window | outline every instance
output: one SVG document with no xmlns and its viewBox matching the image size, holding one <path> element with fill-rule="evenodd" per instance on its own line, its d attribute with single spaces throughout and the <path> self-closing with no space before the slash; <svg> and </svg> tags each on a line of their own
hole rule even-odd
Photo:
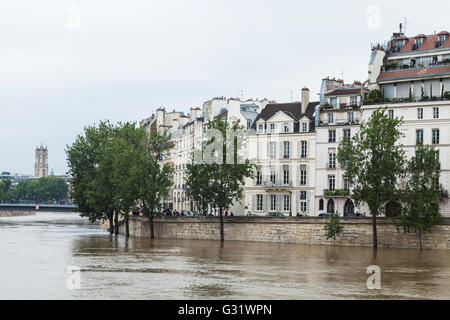
<svg viewBox="0 0 450 320">
<path fill-rule="evenodd" d="M 290 211 L 290 195 L 284 195 L 284 211 Z"/>
<path fill-rule="evenodd" d="M 304 186 L 305 185 L 307 184 L 307 174 L 306 167 L 307 166 L 303 165 L 301 166 L 300 167 L 300 185 Z"/>
<path fill-rule="evenodd" d="M 330 100 L 330 104 L 332 105 L 334 109 L 337 109 L 338 105 L 337 107 L 337 98 L 331 98 Z"/>
<path fill-rule="evenodd" d="M 343 176 L 343 189 L 347 191 L 351 190 L 350 189 L 350 185 L 348 179 Z"/>
<path fill-rule="evenodd" d="M 286 185 L 288 185 L 290 181 L 289 179 L 289 175 L 290 175 L 289 169 L 285 169 L 283 172 L 283 183 Z"/>
<path fill-rule="evenodd" d="M 416 144 L 419 144 L 423 142 L 423 129 L 417 129 L 416 132 Z"/>
<path fill-rule="evenodd" d="M 321 199 L 319 201 L 319 210 L 323 210 L 324 208 L 324 201 L 325 200 Z"/>
<path fill-rule="evenodd" d="M 331 168 L 336 168 L 336 155 L 334 151 L 331 151 L 329 154 L 329 160 L 328 167 Z"/>
<path fill-rule="evenodd" d="M 284 131 L 285 133 L 289 133 L 290 131 L 290 127 L 289 123 L 284 123 Z"/>
<path fill-rule="evenodd" d="M 274 170 L 271 170 L 270 175 L 270 182 L 274 184 L 276 180 L 276 175 Z"/>
<path fill-rule="evenodd" d="M 259 124 L 258 127 L 258 132 L 260 133 L 264 133 L 264 125 L 263 124 Z"/>
<path fill-rule="evenodd" d="M 290 158 L 290 143 L 289 141 L 285 141 L 283 142 L 284 148 L 284 156 L 282 156 L 286 159 Z"/>
<path fill-rule="evenodd" d="M 300 194 L 300 211 L 302 212 L 306 212 L 307 210 L 307 195 L 306 191 L 301 191 Z"/>
<path fill-rule="evenodd" d="M 301 132 L 308 132 L 308 123 L 301 123 Z"/>
<path fill-rule="evenodd" d="M 351 130 L 349 129 L 343 129 L 343 135 L 344 139 L 350 139 L 351 137 Z"/>
<path fill-rule="evenodd" d="M 394 119 L 394 110 L 388 110 L 388 115 L 390 119 Z"/>
<path fill-rule="evenodd" d="M 263 195 L 259 194 L 255 197 L 257 197 L 257 205 L 256 210 L 258 211 L 262 211 L 263 209 Z"/>
<path fill-rule="evenodd" d="M 328 181 L 329 191 L 335 191 L 335 176 L 333 175 L 329 175 L 328 177 Z"/>
<path fill-rule="evenodd" d="M 439 109 L 438 107 L 434 107 L 433 110 L 433 117 L 434 119 L 438 119 L 439 117 Z"/>
<path fill-rule="evenodd" d="M 327 213 L 335 213 L 335 209 L 334 202 L 332 199 L 330 199 L 327 204 Z"/>
<path fill-rule="evenodd" d="M 328 123 L 330 124 L 334 124 L 334 114 L 332 113 L 328 113 Z"/>
<path fill-rule="evenodd" d="M 351 98 L 350 96 L 350 101 L 351 105 L 357 105 L 358 103 L 358 97 L 356 96 L 352 96 Z"/>
<path fill-rule="evenodd" d="M 301 141 L 301 158 L 307 158 L 307 141 Z"/>
<path fill-rule="evenodd" d="M 275 124 L 270 124 L 270 133 L 275 133 Z"/>
<path fill-rule="evenodd" d="M 417 109 L 418 113 L 418 119 L 423 119 L 423 108 L 419 108 Z"/>
<path fill-rule="evenodd" d="M 432 144 L 439 144 L 439 129 L 432 129 Z"/>
<path fill-rule="evenodd" d="M 271 200 L 271 210 L 274 211 L 276 210 L 276 195 L 272 195 L 270 196 Z"/>
<path fill-rule="evenodd" d="M 336 142 L 336 131 L 334 130 L 329 130 L 329 140 L 330 144 L 332 142 Z"/>
<path fill-rule="evenodd" d="M 247 120 L 247 128 L 248 130 L 251 126 L 251 120 Z"/>
<path fill-rule="evenodd" d="M 262 174 L 260 169 L 259 168 L 256 172 L 256 185 L 262 185 Z"/>
<path fill-rule="evenodd" d="M 348 112 L 347 115 L 348 122 L 353 123 L 354 121 L 354 113 L 352 112 Z"/>
<path fill-rule="evenodd" d="M 276 157 L 276 142 L 270 142 L 270 158 L 275 159 Z"/>
<path fill-rule="evenodd" d="M 436 158 L 436 170 L 440 170 L 440 154 L 439 150 L 436 150 L 435 156 Z"/>
</svg>

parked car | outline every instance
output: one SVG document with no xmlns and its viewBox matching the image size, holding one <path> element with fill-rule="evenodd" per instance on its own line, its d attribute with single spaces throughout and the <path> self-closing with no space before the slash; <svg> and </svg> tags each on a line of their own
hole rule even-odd
<svg viewBox="0 0 450 320">
<path fill-rule="evenodd" d="M 268 217 L 284 217 L 285 215 L 279 212 L 270 212 L 265 215 Z"/>
<path fill-rule="evenodd" d="M 317 216 L 321 217 L 331 217 L 331 214 L 329 213 L 322 213 Z"/>
</svg>

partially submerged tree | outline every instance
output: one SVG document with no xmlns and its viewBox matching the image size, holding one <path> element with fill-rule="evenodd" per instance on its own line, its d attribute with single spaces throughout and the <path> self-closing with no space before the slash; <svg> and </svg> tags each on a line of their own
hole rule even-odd
<svg viewBox="0 0 450 320">
<path fill-rule="evenodd" d="M 416 147 L 415 157 L 414 155 L 407 164 L 407 172 L 402 193 L 402 198 L 404 205 L 403 209 L 400 215 L 394 218 L 398 228 L 403 228 L 404 233 L 411 232 L 418 233 L 420 250 L 422 247 L 422 234 L 430 231 L 433 226 L 441 221 L 442 217 L 439 211 L 440 192 L 439 175 L 440 177 L 439 162 L 437 152 L 433 146 L 421 144 Z"/>
<path fill-rule="evenodd" d="M 324 229 L 326 237 L 327 240 L 332 239 L 333 239 L 333 243 L 335 244 L 336 238 L 338 236 L 341 234 L 344 228 L 341 224 L 340 221 L 339 213 L 332 213 L 329 221 L 324 225 Z"/>
<path fill-rule="evenodd" d="M 245 154 L 245 136 L 244 127 L 240 125 L 239 120 L 230 122 L 225 118 L 217 116 L 207 125 L 206 136 L 200 152 L 202 153 L 194 157 L 194 164 L 189 166 L 187 184 L 190 191 L 190 195 L 200 200 L 202 208 L 206 208 L 206 201 L 211 208 L 217 208 L 219 212 L 220 230 L 220 239 L 224 242 L 224 229 L 223 212 L 228 209 L 237 200 L 242 199 L 244 188 L 245 178 L 253 176 L 253 166 L 248 159 L 243 159 L 243 154 Z"/>
<path fill-rule="evenodd" d="M 160 130 L 151 132 L 150 136 L 144 135 L 142 142 L 142 151 L 137 154 L 130 171 L 131 176 L 131 180 L 134 184 L 134 190 L 136 198 L 142 205 L 143 215 L 148 218 L 150 226 L 150 237 L 154 240 L 154 227 L 153 218 L 156 213 L 161 207 L 161 200 L 167 195 L 172 184 L 173 166 L 170 162 L 165 162 L 164 158 L 173 147 L 173 143 L 170 141 L 171 137 L 168 132 Z"/>
<path fill-rule="evenodd" d="M 351 196 L 357 204 L 364 202 L 368 205 L 372 216 L 373 232 L 373 247 L 377 248 L 377 236 L 376 217 L 384 211 L 383 208 L 386 203 L 397 200 L 394 196 L 397 194 L 399 182 L 402 176 L 405 162 L 404 157 L 404 152 L 399 142 L 400 139 L 403 135 L 399 129 L 402 120 L 398 118 L 391 118 L 387 115 L 386 108 L 380 108 L 373 112 L 369 119 L 361 124 L 359 132 L 354 135 L 351 139 L 346 138 L 341 141 L 338 148 L 338 160 L 340 164 L 345 170 L 345 176 L 351 185 Z"/>
</svg>

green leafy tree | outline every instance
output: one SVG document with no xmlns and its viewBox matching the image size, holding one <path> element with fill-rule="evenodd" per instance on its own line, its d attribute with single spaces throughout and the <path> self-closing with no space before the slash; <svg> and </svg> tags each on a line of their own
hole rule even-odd
<svg viewBox="0 0 450 320">
<path fill-rule="evenodd" d="M 345 170 L 345 175 L 352 187 L 351 192 L 351 196 L 357 204 L 364 202 L 368 205 L 372 217 L 373 231 L 373 247 L 377 248 L 377 234 L 376 217 L 380 214 L 384 212 L 384 207 L 388 202 L 397 200 L 395 198 L 398 193 L 398 186 L 404 170 L 404 152 L 398 140 L 403 136 L 399 129 L 402 120 L 398 118 L 391 118 L 387 115 L 386 108 L 380 108 L 373 112 L 369 119 L 361 124 L 360 131 L 350 139 L 343 139 L 340 143 L 338 149 L 338 161 Z"/>
<path fill-rule="evenodd" d="M 108 219 L 110 226 L 110 233 L 114 234 L 114 216 L 116 205 L 114 194 L 115 188 L 113 184 L 112 169 L 111 144 L 114 128 L 112 124 L 107 121 L 101 123 L 97 126 L 89 126 L 84 129 L 84 136 L 79 134 L 72 146 L 68 146 L 66 150 L 69 170 L 69 174 L 73 176 L 72 185 L 72 198 L 76 204 L 82 216 L 86 216 L 93 222 L 102 219 Z"/>
<path fill-rule="evenodd" d="M 228 209 L 237 200 L 242 199 L 244 188 L 245 178 L 253 176 L 253 166 L 248 159 L 241 160 L 244 148 L 245 138 L 244 127 L 240 125 L 239 121 L 230 121 L 217 115 L 206 127 L 215 134 L 207 135 L 206 140 L 202 147 L 202 161 L 197 161 L 188 168 L 188 175 L 187 184 L 191 195 L 199 200 L 203 208 L 205 208 L 205 202 L 209 202 L 210 207 L 219 209 L 220 233 L 221 241 L 224 241 L 224 229 L 223 212 Z"/>
<path fill-rule="evenodd" d="M 167 195 L 172 184 L 172 177 L 174 169 L 172 163 L 163 161 L 174 144 L 170 141 L 171 137 L 169 133 L 165 131 L 154 131 L 149 135 L 144 135 L 142 152 L 138 153 L 134 161 L 130 172 L 134 186 L 133 190 L 139 203 L 142 204 L 143 215 L 148 218 L 150 226 L 150 237 L 154 240 L 154 225 L 153 220 L 154 216 L 161 207 L 161 200 Z"/>
<path fill-rule="evenodd" d="M 324 226 L 324 230 L 326 234 L 326 240 L 333 239 L 335 245 L 336 237 L 341 234 L 344 228 L 341 224 L 340 222 L 340 218 L 338 213 L 332 213 L 331 216 L 330 221 L 326 222 Z"/>
<path fill-rule="evenodd" d="M 401 215 L 394 217 L 398 228 L 403 228 L 404 233 L 411 232 L 418 233 L 420 249 L 422 249 L 422 234 L 431 231 L 432 226 L 442 221 L 442 217 L 439 211 L 440 191 L 439 179 L 440 173 L 437 152 L 433 146 L 420 144 L 416 148 L 415 156 L 410 159 L 407 166 L 407 173 L 402 192 L 402 198 L 404 205 Z"/>
</svg>

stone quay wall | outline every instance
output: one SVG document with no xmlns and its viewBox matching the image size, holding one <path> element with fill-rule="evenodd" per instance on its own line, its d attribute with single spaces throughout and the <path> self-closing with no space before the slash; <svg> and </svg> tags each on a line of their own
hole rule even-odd
<svg viewBox="0 0 450 320">
<path fill-rule="evenodd" d="M 29 216 L 34 215 L 37 213 L 34 211 L 14 210 L 4 210 L 6 211 L 0 210 L 0 217 L 8 217 L 25 216 Z"/>
<path fill-rule="evenodd" d="M 291 217 L 280 218 L 276 217 L 236 217 L 224 217 L 224 236 L 226 241 L 232 240 L 270 242 L 333 245 L 333 240 L 326 240 L 324 229 L 324 224 L 329 220 L 325 218 Z M 154 218 L 155 238 L 191 239 L 204 240 L 220 240 L 220 232 L 219 217 L 181 217 L 166 216 Z M 343 232 L 336 240 L 336 245 L 345 246 L 359 246 L 372 247 L 372 218 L 341 218 L 341 222 L 344 228 Z M 377 218 L 378 247 L 419 249 L 419 235 L 412 233 L 403 234 L 403 230 L 397 230 L 391 218 Z M 422 235 L 423 249 L 450 250 L 450 219 L 446 218 L 444 222 L 434 227 L 432 232 Z M 132 216 L 129 222 L 130 235 L 137 237 L 150 237 L 150 232 L 148 218 Z M 101 226 L 105 231 L 108 227 L 108 221 L 103 221 Z M 120 227 L 120 233 L 125 235 L 125 226 L 123 223 Z"/>
</svg>

